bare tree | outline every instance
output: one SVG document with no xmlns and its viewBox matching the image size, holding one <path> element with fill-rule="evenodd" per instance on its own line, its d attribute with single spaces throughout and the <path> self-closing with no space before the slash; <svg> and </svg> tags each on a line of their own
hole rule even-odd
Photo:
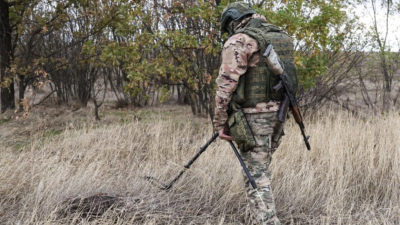
<svg viewBox="0 0 400 225">
<path fill-rule="evenodd" d="M 101 71 L 102 75 L 100 75 L 100 79 L 96 79 L 91 81 L 93 86 L 92 88 L 91 95 L 91 99 L 93 100 L 94 106 L 94 112 L 95 120 L 99 121 L 100 119 L 99 113 L 99 109 L 103 104 L 106 96 L 107 90 L 107 82 L 108 84 L 107 76 L 108 76 L 105 71 Z M 99 73 L 99 69 L 95 69 L 91 68 L 98 74 Z M 93 76 L 96 77 L 98 76 Z"/>
<path fill-rule="evenodd" d="M 372 10 L 372 15 L 373 23 L 372 27 L 371 36 L 372 40 L 376 45 L 378 49 L 379 57 L 379 65 L 381 69 L 382 79 L 383 77 L 383 83 L 382 87 L 383 91 L 382 100 L 382 106 L 383 110 L 389 109 L 392 101 L 391 96 L 393 85 L 393 80 L 395 75 L 399 68 L 399 55 L 392 52 L 390 46 L 388 46 L 388 41 L 389 29 L 392 25 L 391 15 L 393 15 L 396 10 L 394 6 L 396 1 L 390 0 L 380 0 L 380 9 L 384 11 L 384 21 L 380 21 L 378 13 L 379 7 L 376 0 L 372 0 L 368 3 L 370 3 Z M 379 29 L 381 28 L 380 23 L 384 22 L 384 29 Z"/>
</svg>

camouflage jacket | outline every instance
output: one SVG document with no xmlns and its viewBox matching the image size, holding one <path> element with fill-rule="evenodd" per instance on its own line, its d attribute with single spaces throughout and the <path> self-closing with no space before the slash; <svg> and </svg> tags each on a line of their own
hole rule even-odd
<svg viewBox="0 0 400 225">
<path fill-rule="evenodd" d="M 218 87 L 215 99 L 215 113 L 213 122 L 216 130 L 219 130 L 223 128 L 228 118 L 227 112 L 232 95 L 238 84 L 240 76 L 246 73 L 247 68 L 256 66 L 260 60 L 259 47 L 257 41 L 246 34 L 238 33 L 229 38 L 224 44 L 222 52 L 222 61 L 218 77 L 216 81 Z M 279 102 L 272 101 L 267 103 L 259 103 L 255 108 L 244 108 L 242 112 L 247 113 L 272 112 L 279 110 Z M 266 19 L 262 16 L 255 13 L 252 17 L 245 20 L 238 25 L 237 28 L 242 27 L 248 23 L 251 18 L 261 18 Z"/>
</svg>

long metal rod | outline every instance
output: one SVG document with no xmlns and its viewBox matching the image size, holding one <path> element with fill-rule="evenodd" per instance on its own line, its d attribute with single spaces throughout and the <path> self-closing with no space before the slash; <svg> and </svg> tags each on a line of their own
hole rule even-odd
<svg viewBox="0 0 400 225">
<path fill-rule="evenodd" d="M 191 168 L 190 167 L 197 159 L 207 148 L 218 136 L 219 138 L 219 134 L 217 133 L 215 134 L 214 134 L 212 138 L 204 145 L 194 157 L 190 160 L 188 164 L 184 166 L 187 169 Z"/>
<path fill-rule="evenodd" d="M 154 178 L 149 176 L 145 177 L 145 179 L 158 186 L 160 189 L 165 190 L 169 190 L 178 179 L 183 175 L 186 170 L 190 168 L 190 167 L 198 158 L 207 148 L 219 135 L 218 133 L 217 133 L 213 135 L 213 136 L 196 154 L 184 167 L 184 168 L 170 183 L 166 185 Z"/>
<path fill-rule="evenodd" d="M 242 167 L 248 178 L 250 182 L 250 183 L 254 189 L 257 189 L 257 187 L 256 183 L 250 174 L 247 168 L 238 152 L 235 146 L 232 141 L 229 141 L 230 144 Z"/>
<path fill-rule="evenodd" d="M 168 184 L 164 184 L 160 181 L 154 178 L 149 176 L 145 177 L 145 179 L 149 181 L 153 184 L 159 187 L 160 189 L 165 190 L 169 190 L 178 179 L 183 175 L 186 170 L 190 168 L 190 167 L 198 158 L 207 148 L 219 135 L 217 132 L 196 154 L 184 167 L 184 169 Z M 250 174 L 247 168 L 232 141 L 228 141 L 231 146 L 240 163 L 250 182 L 250 183 L 254 189 L 258 189 L 256 183 Z"/>
</svg>

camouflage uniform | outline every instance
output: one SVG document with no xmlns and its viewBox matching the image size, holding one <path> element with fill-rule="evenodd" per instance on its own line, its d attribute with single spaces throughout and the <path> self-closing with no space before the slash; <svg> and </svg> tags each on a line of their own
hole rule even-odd
<svg viewBox="0 0 400 225">
<path fill-rule="evenodd" d="M 251 187 L 245 176 L 248 199 L 254 224 L 280 224 L 276 214 L 274 200 L 270 184 L 270 173 L 268 169 L 271 162 L 272 154 L 279 145 L 281 137 L 283 133 L 283 124 L 279 123 L 277 118 L 280 102 L 274 101 L 258 103 L 255 107 L 247 108 L 243 108 L 244 113 L 256 140 L 258 146 L 247 152 L 241 152 L 241 156 L 258 186 L 258 192 Z M 228 118 L 227 112 L 232 96 L 238 85 L 240 76 L 246 73 L 247 68 L 255 67 L 260 62 L 259 47 L 257 41 L 246 34 L 238 33 L 229 38 L 224 45 L 222 53 L 222 63 L 219 71 L 219 75 L 216 81 L 218 88 L 215 100 L 216 103 L 214 121 L 214 125 L 217 130 L 223 129 Z M 244 20 L 237 26 L 240 27 L 244 25 L 252 18 L 264 18 L 261 16 L 253 13 L 252 17 Z"/>
<path fill-rule="evenodd" d="M 282 133 L 283 135 L 283 124 L 279 123 L 277 116 L 277 112 L 263 112 L 257 113 L 245 114 L 247 120 L 253 133 L 257 143 L 257 146 L 248 152 L 241 152 L 241 155 L 252 176 L 256 182 L 258 187 L 258 192 L 251 187 L 247 178 L 244 173 L 244 177 L 246 184 L 247 194 L 252 214 L 254 224 L 262 224 L 273 225 L 280 224 L 279 220 L 276 215 L 275 204 L 271 186 L 271 175 L 269 171 L 269 166 L 272 159 L 272 155 L 280 144 Z"/>
</svg>

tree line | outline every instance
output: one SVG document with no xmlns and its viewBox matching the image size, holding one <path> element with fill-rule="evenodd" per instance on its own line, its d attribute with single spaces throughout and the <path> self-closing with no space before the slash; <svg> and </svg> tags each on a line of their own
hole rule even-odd
<svg viewBox="0 0 400 225">
<path fill-rule="evenodd" d="M 119 106 L 144 106 L 156 101 L 166 101 L 173 91 L 179 104 L 189 104 L 194 115 L 213 115 L 214 84 L 219 68 L 221 47 L 228 36 L 219 33 L 219 18 L 224 7 L 232 1 L 224 0 L 151 0 L 147 1 L 129 0 L 96 0 L 92 1 L 82 0 L 0 0 L 1 112 L 16 108 L 23 110 L 41 103 L 51 96 L 57 99 L 58 104 L 76 102 L 85 108 L 91 100 L 98 119 L 98 109 L 103 103 L 107 92 L 113 93 Z M 350 110 L 350 106 L 342 94 L 357 88 L 367 108 L 377 111 L 396 106 L 400 91 L 396 89 L 399 79 L 399 51 L 394 51 L 387 38 L 393 35 L 388 28 L 391 24 L 390 18 L 400 14 L 400 2 L 395 0 L 363 1 L 249 0 L 251 5 L 270 22 L 283 28 L 293 37 L 295 46 L 295 61 L 301 86 L 298 94 L 302 105 L 308 109 L 317 109 L 327 103 L 334 103 Z M 354 14 L 354 8 L 360 5 L 373 16 L 373 25 L 364 26 Z M 48 93 L 35 103 L 29 100 L 29 94 L 48 86 Z M 382 27 L 378 13 L 382 11 L 385 16 Z M 371 84 L 380 86 L 375 88 L 376 96 L 371 91 Z"/>
</svg>

